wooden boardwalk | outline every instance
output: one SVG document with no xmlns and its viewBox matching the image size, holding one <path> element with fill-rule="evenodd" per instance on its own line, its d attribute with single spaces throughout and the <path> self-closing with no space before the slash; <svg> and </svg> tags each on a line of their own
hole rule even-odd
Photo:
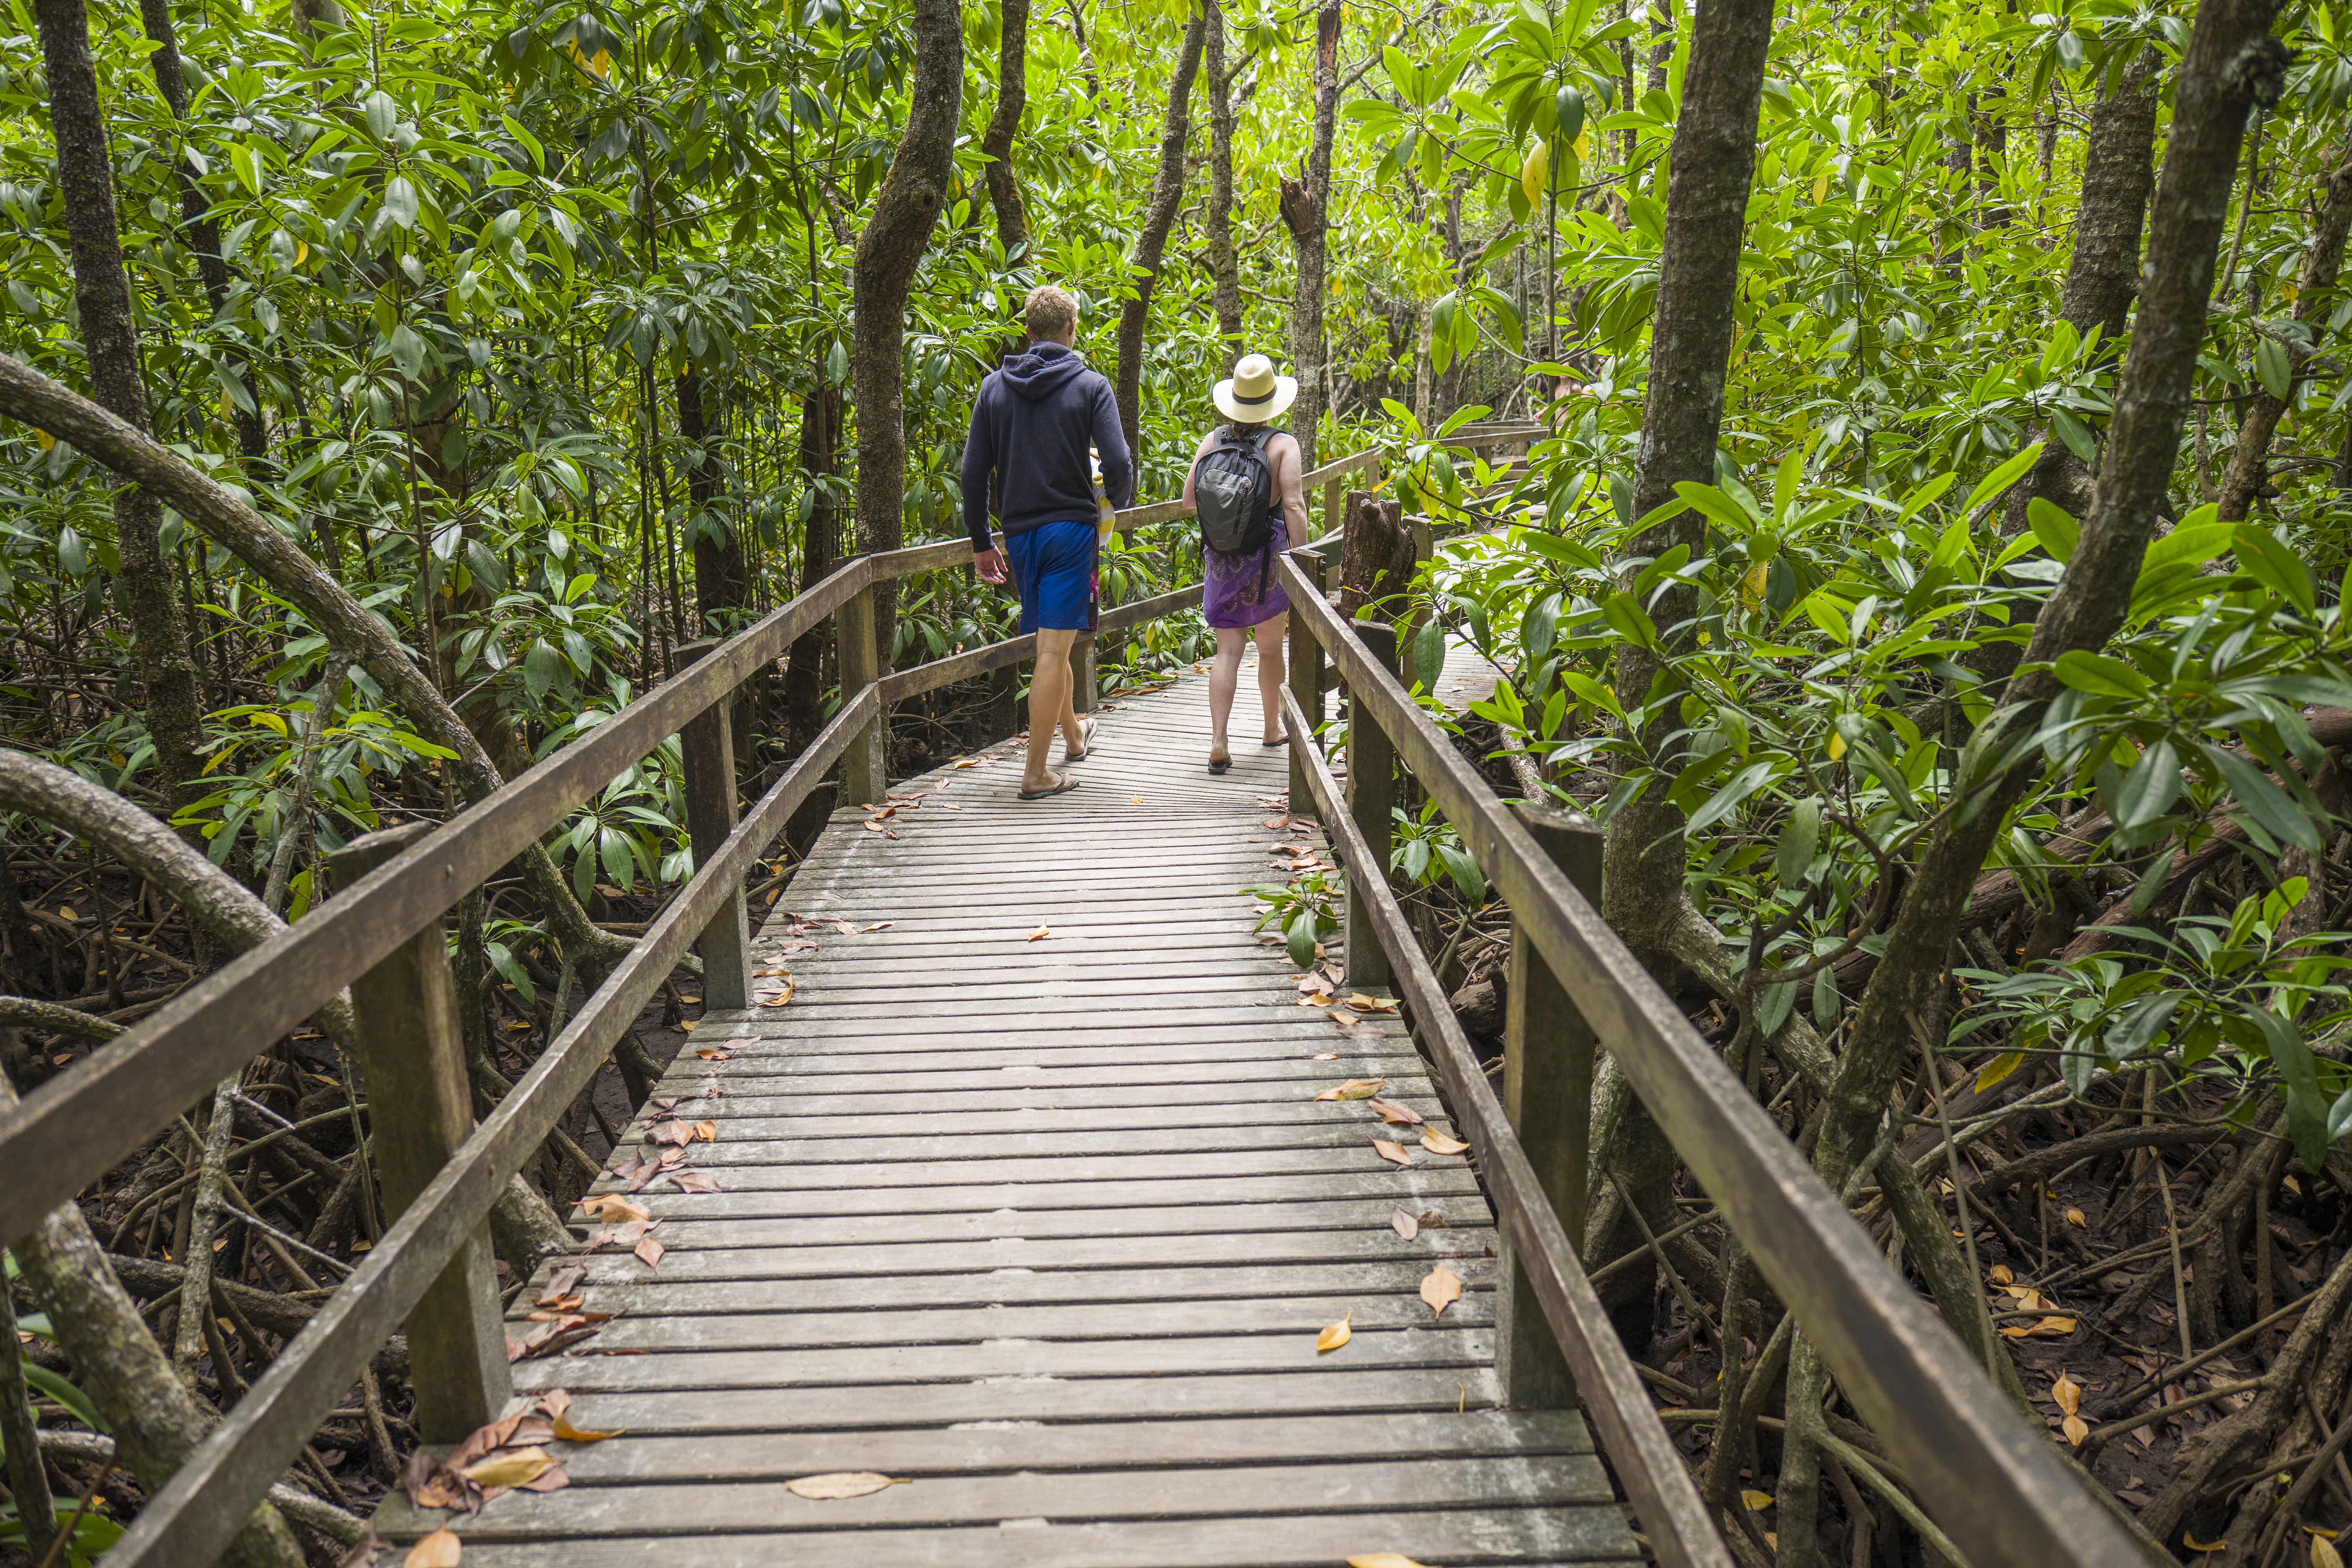
<svg viewBox="0 0 2352 1568">
<path fill-rule="evenodd" d="M 1254 669 L 1241 689 L 1233 772 L 1207 776 L 1205 676 L 1107 709 L 1079 791 L 1040 805 L 1014 801 L 1019 752 L 1005 745 L 892 789 L 920 801 L 872 832 L 860 810 L 838 813 L 753 943 L 762 969 L 790 972 L 790 1004 L 706 1017 L 672 1070 L 656 1094 L 718 1133 L 689 1157 L 721 1190 L 687 1194 L 660 1176 L 637 1197 L 657 1218 L 658 1268 L 611 1249 L 586 1257 L 585 1307 L 617 1316 L 572 1352 L 518 1363 L 519 1388 L 568 1388 L 573 1424 L 625 1436 L 564 1447 L 568 1489 L 500 1494 L 472 1519 L 416 1512 L 396 1492 L 377 1527 L 404 1542 L 446 1519 L 465 1539 L 467 1567 L 620 1564 L 1161 1568 L 1332 1563 L 1385 1551 L 1429 1563 L 1559 1564 L 1640 1558 L 1579 1416 L 1498 1410 L 1491 1365 L 1495 1231 L 1467 1161 L 1419 1148 L 1402 1169 L 1371 1147 L 1387 1128 L 1365 1104 L 1313 1098 L 1347 1079 L 1385 1078 L 1388 1096 L 1450 1131 L 1424 1064 L 1392 1017 L 1347 1034 L 1298 999 L 1296 969 L 1255 934 L 1245 884 L 1281 880 L 1274 844 L 1323 844 L 1282 826 L 1285 752 L 1257 747 Z M 839 1471 L 880 1471 L 902 1482 L 856 1498 L 809 1500 L 784 1482 Z M 1440 1318 L 1417 1292 L 1441 1261 L 1465 1284 Z M 1319 1355 L 1317 1331 L 1346 1319 L 1350 1342 Z M 1391 1222 L 1399 1209 L 1421 1222 L 1410 1241 Z"/>
</svg>

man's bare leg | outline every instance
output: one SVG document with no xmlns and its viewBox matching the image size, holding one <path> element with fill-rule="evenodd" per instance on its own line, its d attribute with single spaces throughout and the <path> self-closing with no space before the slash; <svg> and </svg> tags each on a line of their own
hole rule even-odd
<svg viewBox="0 0 2352 1568">
<path fill-rule="evenodd" d="M 1072 680 L 1068 659 L 1076 631 L 1041 629 L 1037 634 L 1037 651 L 1029 694 L 1030 730 L 1022 789 L 1027 793 L 1053 788 L 1060 778 L 1046 764 L 1055 732 L 1072 709 Z M 1075 715 L 1068 718 L 1069 729 L 1076 731 Z"/>
<path fill-rule="evenodd" d="M 1264 711 L 1264 742 L 1271 746 L 1284 738 L 1280 691 L 1286 681 L 1286 611 L 1252 627 L 1258 648 L 1257 684 Z"/>
</svg>

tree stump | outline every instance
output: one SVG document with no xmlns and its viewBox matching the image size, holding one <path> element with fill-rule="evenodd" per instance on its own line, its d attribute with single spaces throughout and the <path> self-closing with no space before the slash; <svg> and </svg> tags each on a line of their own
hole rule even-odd
<svg viewBox="0 0 2352 1568">
<path fill-rule="evenodd" d="M 1402 520 L 1401 500 L 1360 491 L 1350 491 L 1343 513 L 1343 529 L 1340 616 L 1348 620 L 1364 613 L 1394 624 L 1403 605 L 1400 596 L 1409 588 L 1417 561 L 1412 532 Z"/>
</svg>

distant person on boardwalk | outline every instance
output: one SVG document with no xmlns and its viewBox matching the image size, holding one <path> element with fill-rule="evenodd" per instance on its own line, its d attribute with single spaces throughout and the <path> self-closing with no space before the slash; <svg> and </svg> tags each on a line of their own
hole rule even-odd
<svg viewBox="0 0 2352 1568">
<path fill-rule="evenodd" d="M 1221 775 L 1232 766 L 1226 734 L 1245 644 L 1254 632 L 1259 651 L 1258 688 L 1263 711 L 1263 746 L 1285 744 L 1279 694 L 1286 676 L 1284 641 L 1289 603 L 1274 570 L 1274 556 L 1306 540 L 1307 531 L 1301 450 L 1294 436 L 1270 427 L 1296 399 L 1297 382 L 1276 374 L 1267 356 L 1251 353 L 1238 361 L 1233 377 L 1215 384 L 1212 402 L 1227 422 L 1213 429 L 1196 449 L 1182 497 L 1200 519 L 1203 548 L 1205 618 L 1218 639 L 1210 688 L 1212 731 L 1208 773 Z"/>
<path fill-rule="evenodd" d="M 1057 727 L 1065 740 L 1064 765 L 1083 761 L 1092 748 L 1093 721 L 1082 726 L 1074 710 L 1070 655 L 1076 635 L 1094 628 L 1097 508 L 1089 448 L 1093 448 L 1111 503 L 1124 507 L 1131 498 L 1135 475 L 1109 384 L 1074 350 L 1076 302 L 1063 289 L 1048 283 L 1031 290 L 1024 304 L 1029 346 L 985 377 L 976 402 L 961 467 L 963 513 L 981 577 L 1001 584 L 1010 574 L 1021 595 L 1021 633 L 1035 633 L 1038 645 L 1029 699 L 1029 742 L 1019 799 L 1039 799 L 1076 788 L 1079 780 L 1048 767 L 1050 747 Z M 989 525 L 992 479 L 1003 542 L 1002 552 L 992 541 Z"/>
</svg>

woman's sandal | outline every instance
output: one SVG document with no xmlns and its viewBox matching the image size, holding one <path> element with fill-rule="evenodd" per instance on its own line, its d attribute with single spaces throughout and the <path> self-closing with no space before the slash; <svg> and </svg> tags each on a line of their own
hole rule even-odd
<svg viewBox="0 0 2352 1568">
<path fill-rule="evenodd" d="M 1082 781 L 1073 775 L 1059 775 L 1053 786 L 1043 790 L 1019 792 L 1017 798 L 1024 802 L 1043 799 L 1076 789 Z"/>
</svg>

